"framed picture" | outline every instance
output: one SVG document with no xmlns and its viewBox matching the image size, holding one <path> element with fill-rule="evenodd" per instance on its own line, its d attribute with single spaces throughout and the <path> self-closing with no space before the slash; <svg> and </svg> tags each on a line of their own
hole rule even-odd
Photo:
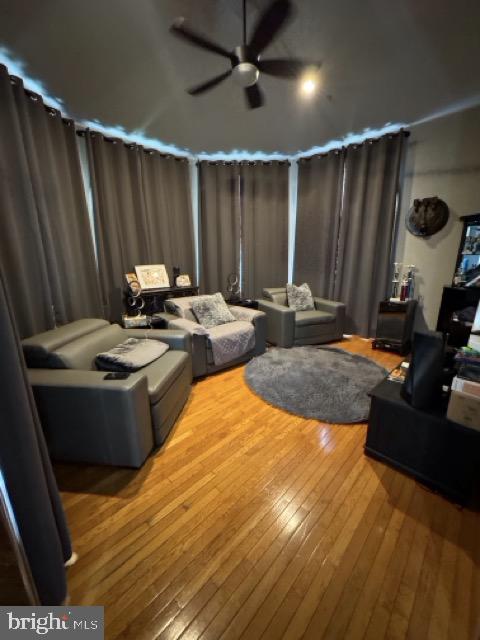
<svg viewBox="0 0 480 640">
<path fill-rule="evenodd" d="M 191 283 L 190 278 L 188 274 L 181 274 L 176 277 L 176 279 L 175 283 L 177 287 L 190 287 Z"/>
<path fill-rule="evenodd" d="M 136 275 L 142 289 L 146 290 L 150 289 L 165 288 L 169 288 L 170 286 L 169 278 L 164 264 L 161 265 L 136 265 L 135 268 Z"/>
</svg>

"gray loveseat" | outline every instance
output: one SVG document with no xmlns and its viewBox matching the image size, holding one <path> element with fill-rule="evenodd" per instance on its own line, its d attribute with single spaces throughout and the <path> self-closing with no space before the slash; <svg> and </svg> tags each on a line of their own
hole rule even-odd
<svg viewBox="0 0 480 640">
<path fill-rule="evenodd" d="M 127 330 L 101 319 L 83 319 L 23 340 L 22 346 L 41 421 L 52 458 L 61 461 L 76 461 L 123 466 L 140 467 L 152 449 L 161 445 L 168 435 L 189 395 L 192 378 L 190 334 L 180 330 Z M 97 353 L 109 350 L 129 337 L 157 339 L 169 344 L 169 350 L 157 360 L 124 379 L 106 380 L 106 371 L 97 371 L 94 363 Z"/>
<path fill-rule="evenodd" d="M 314 297 L 315 309 L 310 311 L 296 311 L 288 307 L 286 288 L 266 288 L 262 290 L 263 298 L 258 300 L 259 309 L 267 315 L 267 339 L 269 343 L 286 348 L 299 345 L 317 344 L 342 339 L 345 325 L 345 305 L 340 302 L 336 302 Z"/>
</svg>

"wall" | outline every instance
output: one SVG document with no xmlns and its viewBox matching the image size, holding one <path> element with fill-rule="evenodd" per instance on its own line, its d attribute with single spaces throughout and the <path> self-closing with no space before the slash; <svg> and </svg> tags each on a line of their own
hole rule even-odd
<svg viewBox="0 0 480 640">
<path fill-rule="evenodd" d="M 462 228 L 459 217 L 480 211 L 480 107 L 438 118 L 409 127 L 411 134 L 408 143 L 404 171 L 404 180 L 400 200 L 400 208 L 396 252 L 396 261 L 405 264 L 413 264 L 417 266 L 416 292 L 420 302 L 420 312 L 417 319 L 417 327 L 435 329 L 443 287 L 452 283 Z M 445 228 L 430 238 L 417 238 L 405 230 L 405 217 L 415 198 L 422 198 L 436 195 L 445 200 L 450 209 L 450 218 Z"/>
</svg>

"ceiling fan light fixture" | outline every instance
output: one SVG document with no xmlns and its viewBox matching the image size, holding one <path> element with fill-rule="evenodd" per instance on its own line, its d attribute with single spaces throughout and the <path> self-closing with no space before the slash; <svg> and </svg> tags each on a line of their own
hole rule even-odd
<svg viewBox="0 0 480 640">
<path fill-rule="evenodd" d="M 240 87 L 245 88 L 252 86 L 258 81 L 259 75 L 259 71 L 255 65 L 249 62 L 241 62 L 234 67 L 232 73 L 234 80 Z"/>
<path fill-rule="evenodd" d="M 300 92 L 303 96 L 307 98 L 313 96 L 316 92 L 318 88 L 320 79 L 319 74 L 319 70 L 314 67 L 308 67 L 302 75 L 300 79 Z"/>
<path fill-rule="evenodd" d="M 315 80 L 312 78 L 309 78 L 302 80 L 301 87 L 302 93 L 307 96 L 312 95 L 315 91 L 317 86 Z"/>
</svg>

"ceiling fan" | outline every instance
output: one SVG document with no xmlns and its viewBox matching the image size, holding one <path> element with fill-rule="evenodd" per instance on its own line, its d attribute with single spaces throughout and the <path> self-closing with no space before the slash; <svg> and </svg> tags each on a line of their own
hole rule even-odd
<svg viewBox="0 0 480 640">
<path fill-rule="evenodd" d="M 275 38 L 293 14 L 293 6 L 290 0 L 274 0 L 260 17 L 248 42 L 247 37 L 246 0 L 243 0 L 243 43 L 229 51 L 188 27 L 183 18 L 178 18 L 170 28 L 171 33 L 196 46 L 227 58 L 231 64 L 231 68 L 224 72 L 186 91 L 191 95 L 199 95 L 215 87 L 228 77 L 232 75 L 236 82 L 244 89 L 248 107 L 254 109 L 262 106 L 264 102 L 263 94 L 258 84 L 260 73 L 282 78 L 292 79 L 296 78 L 309 67 L 314 66 L 318 68 L 320 64 L 294 58 L 261 59 L 261 54 Z"/>
</svg>

